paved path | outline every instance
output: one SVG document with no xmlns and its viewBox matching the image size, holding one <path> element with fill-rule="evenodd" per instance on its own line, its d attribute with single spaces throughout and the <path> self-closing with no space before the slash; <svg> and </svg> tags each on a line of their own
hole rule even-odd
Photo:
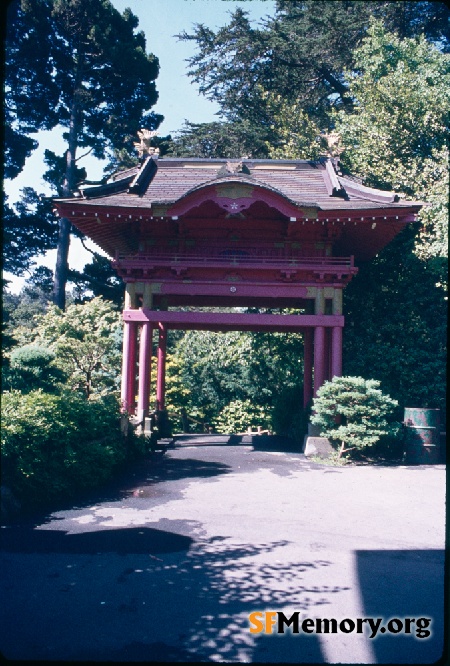
<svg viewBox="0 0 450 666">
<path fill-rule="evenodd" d="M 2 527 L 0 644 L 3 654 L 10 659 L 205 662 L 378 663 L 433 663 L 442 653 L 445 466 L 329 467 L 308 462 L 301 453 L 260 450 L 244 440 L 238 445 L 229 445 L 227 439 L 198 437 L 191 440 L 184 438 L 156 462 L 147 462 L 101 496 L 27 524 Z M 247 615 L 260 610 L 300 612 L 302 618 L 323 618 L 432 618 L 432 637 L 423 640 L 411 635 L 381 633 L 372 641 L 365 633 L 250 635 Z"/>
</svg>

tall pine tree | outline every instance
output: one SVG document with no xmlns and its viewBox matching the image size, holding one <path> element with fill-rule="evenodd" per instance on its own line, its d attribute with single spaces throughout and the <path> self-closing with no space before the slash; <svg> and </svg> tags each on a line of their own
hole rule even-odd
<svg viewBox="0 0 450 666">
<path fill-rule="evenodd" d="M 155 129 L 163 118 L 150 110 L 157 100 L 155 81 L 159 68 L 158 58 L 146 52 L 146 41 L 143 32 L 135 32 L 139 21 L 128 8 L 121 15 L 108 0 L 20 0 L 11 18 L 9 56 L 6 65 L 9 83 L 7 93 L 10 112 L 9 123 L 14 130 L 17 123 L 33 117 L 33 109 L 21 107 L 33 86 L 45 99 L 44 90 L 52 113 L 42 119 L 38 127 L 61 127 L 66 144 L 64 174 L 58 188 L 58 196 L 71 197 L 77 184 L 77 154 L 80 149 L 91 152 L 96 158 L 103 158 L 115 148 L 132 147 L 133 138 L 140 127 Z M 59 224 L 53 300 L 63 310 L 65 305 L 65 287 L 68 275 L 68 256 L 71 226 L 67 219 L 61 219 Z M 33 35 L 33 57 L 29 55 L 30 43 L 20 37 Z M 27 132 L 23 141 L 26 156 L 33 146 L 27 142 Z M 14 65 L 17 60 L 23 63 L 20 68 Z M 15 168 L 20 170 L 20 162 Z"/>
<path fill-rule="evenodd" d="M 228 24 L 215 31 L 202 24 L 196 24 L 191 32 L 184 31 L 178 38 L 194 43 L 198 51 L 188 60 L 190 77 L 199 87 L 200 93 L 217 102 L 228 133 L 233 134 L 235 123 L 245 121 L 253 126 L 264 139 L 273 145 L 277 144 L 276 120 L 269 100 L 278 95 L 288 103 L 294 103 L 323 130 L 327 128 L 331 111 L 336 108 L 352 109 L 353 101 L 344 72 L 354 66 L 353 52 L 365 35 L 373 16 L 382 20 L 387 29 L 398 33 L 399 37 L 408 37 L 422 34 L 444 51 L 450 49 L 449 11 L 444 2 L 421 2 L 372 0 L 361 2 L 357 0 L 277 0 L 274 16 L 266 18 L 255 27 L 250 21 L 246 12 L 240 8 L 234 11 Z M 185 132 L 181 138 L 184 145 L 189 142 Z"/>
</svg>

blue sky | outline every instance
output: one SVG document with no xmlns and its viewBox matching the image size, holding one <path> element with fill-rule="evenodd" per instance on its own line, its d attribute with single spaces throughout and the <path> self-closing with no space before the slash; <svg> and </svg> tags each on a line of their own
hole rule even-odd
<svg viewBox="0 0 450 666">
<path fill-rule="evenodd" d="M 192 122 L 209 122 L 217 119 L 218 106 L 199 95 L 197 87 L 188 79 L 186 58 L 195 53 L 195 43 L 178 41 L 175 35 L 185 30 L 190 33 L 194 24 L 202 23 L 215 30 L 229 22 L 230 14 L 239 6 L 248 12 L 251 20 L 257 23 L 265 17 L 274 13 L 275 0 L 112 0 L 112 4 L 121 12 L 128 6 L 139 19 L 139 27 L 145 34 L 147 42 L 147 52 L 153 52 L 160 60 L 160 73 L 156 82 L 159 98 L 153 110 L 166 117 L 158 130 L 161 136 L 180 130 L 186 119 Z M 34 187 L 39 193 L 51 194 L 41 177 L 45 169 L 43 162 L 43 153 L 46 147 L 61 154 L 65 148 L 58 129 L 48 132 L 38 134 L 39 147 L 29 159 L 24 170 L 14 181 L 5 183 L 5 189 L 12 203 L 19 198 L 21 188 L 28 186 Z M 80 270 L 91 258 L 78 241 L 72 241 L 69 257 L 69 267 Z M 80 162 L 86 168 L 90 179 L 102 178 L 102 163 L 89 157 Z M 53 269 L 55 264 L 56 251 L 51 251 L 46 257 L 38 259 L 38 265 L 46 265 Z M 24 279 L 14 278 L 9 289 L 16 292 L 22 287 Z M 7 280 L 13 277 L 6 274 Z"/>
</svg>

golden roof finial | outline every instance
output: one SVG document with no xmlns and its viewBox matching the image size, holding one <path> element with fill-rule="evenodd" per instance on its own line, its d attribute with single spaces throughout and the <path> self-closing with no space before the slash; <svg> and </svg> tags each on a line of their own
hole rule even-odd
<svg viewBox="0 0 450 666">
<path fill-rule="evenodd" d="M 332 132 L 328 133 L 324 133 L 323 136 L 327 143 L 328 147 L 328 153 L 333 157 L 338 157 L 345 149 L 341 142 L 341 135 L 336 132 Z"/>
<path fill-rule="evenodd" d="M 139 158 L 143 158 L 149 156 L 154 156 L 158 157 L 160 152 L 158 148 L 151 146 L 152 139 L 157 136 L 158 133 L 155 131 L 151 131 L 146 129 L 142 129 L 137 132 L 140 142 L 134 142 L 134 145 L 138 152 Z"/>
</svg>

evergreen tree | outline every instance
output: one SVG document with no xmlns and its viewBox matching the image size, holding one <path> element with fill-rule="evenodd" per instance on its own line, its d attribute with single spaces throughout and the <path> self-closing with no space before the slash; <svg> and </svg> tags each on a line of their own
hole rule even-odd
<svg viewBox="0 0 450 666">
<path fill-rule="evenodd" d="M 191 33 L 183 32 L 179 38 L 195 42 L 199 51 L 188 60 L 190 67 L 189 74 L 203 95 L 219 103 L 222 117 L 228 121 L 247 120 L 265 130 L 270 141 L 271 119 L 264 96 L 265 92 L 281 95 L 284 100 L 299 103 L 304 113 L 321 125 L 326 125 L 331 108 L 342 107 L 351 110 L 353 102 L 344 74 L 345 70 L 353 67 L 353 51 L 362 41 L 373 15 L 384 22 L 388 30 L 397 31 L 400 37 L 424 34 L 426 38 L 439 44 L 441 50 L 448 50 L 450 42 L 448 8 L 441 2 L 401 2 L 340 0 L 278 0 L 275 15 L 266 19 L 257 27 L 252 26 L 245 11 L 239 8 L 232 15 L 229 24 L 215 31 L 198 23 Z"/>
<path fill-rule="evenodd" d="M 55 247 L 58 233 L 58 225 L 52 212 L 52 206 L 50 201 L 39 197 L 33 188 L 23 188 L 22 193 L 22 198 L 13 209 L 9 204 L 7 195 L 3 194 L 3 227 L 2 231 L 3 251 L 3 269 L 15 275 L 22 276 L 33 265 L 33 257 L 44 254 L 48 250 Z"/>
<path fill-rule="evenodd" d="M 386 31 L 380 21 L 374 21 L 360 47 L 354 54 L 356 70 L 348 74 L 350 89 L 355 102 L 354 113 L 337 113 L 336 131 L 340 134 L 344 151 L 341 158 L 342 166 L 355 175 L 362 177 L 368 185 L 403 193 L 409 198 L 427 201 L 433 205 L 425 207 L 420 217 L 426 222 L 418 237 L 419 254 L 424 258 L 446 258 L 448 254 L 448 149 L 447 145 L 450 122 L 450 55 L 442 53 L 422 37 L 400 39 L 394 34 Z M 443 262 L 435 262 L 435 267 L 443 269 L 440 279 L 445 280 L 446 268 Z"/>
<path fill-rule="evenodd" d="M 201 124 L 186 122 L 182 129 L 175 135 L 170 151 L 171 156 L 213 158 L 240 158 L 244 156 L 254 158 L 268 158 L 268 151 L 265 132 L 259 127 L 246 120 L 231 122 L 214 122 Z"/>
<path fill-rule="evenodd" d="M 38 10 L 33 11 L 32 7 L 17 0 L 9 3 L 6 14 L 4 85 L 4 177 L 15 178 L 22 170 L 26 160 L 39 143 L 29 135 L 43 129 L 52 129 L 57 123 L 58 87 L 53 75 L 52 42 L 48 28 L 50 20 L 51 4 L 47 2 L 40 2 Z"/>
<path fill-rule="evenodd" d="M 45 120 L 47 127 L 61 126 L 67 144 L 63 177 L 58 189 L 59 197 L 71 197 L 77 184 L 77 151 L 81 149 L 90 151 L 95 157 L 104 158 L 109 148 L 132 147 L 133 138 L 140 127 L 155 129 L 163 118 L 149 111 L 157 99 L 155 83 L 159 67 L 157 57 L 146 54 L 146 41 L 142 32 L 135 33 L 139 19 L 128 9 L 121 15 L 108 0 L 22 0 L 13 17 L 11 31 L 15 60 L 22 57 L 21 34 L 30 34 L 39 14 L 39 39 L 35 40 L 34 60 L 28 57 L 20 70 L 11 64 L 12 54 L 7 63 L 9 82 L 8 94 L 13 122 L 18 116 L 24 88 L 23 80 L 30 88 L 35 81 L 53 95 L 53 117 Z M 65 287 L 68 275 L 68 255 L 71 225 L 67 219 L 60 219 L 59 224 L 53 301 L 62 309 L 65 305 Z M 46 77 L 39 77 L 43 69 Z M 27 117 L 26 109 L 22 114 Z"/>
<path fill-rule="evenodd" d="M 428 261 L 421 261 L 413 252 L 417 229 L 408 228 L 388 245 L 372 262 L 360 267 L 358 274 L 346 288 L 344 299 L 345 330 L 343 339 L 344 345 L 344 369 L 346 374 L 370 377 L 379 380 L 392 397 L 400 402 L 400 410 L 397 416 L 400 421 L 405 407 L 428 407 L 441 409 L 443 423 L 446 415 L 447 303 L 442 288 L 436 286 L 436 276 Z"/>
<path fill-rule="evenodd" d="M 318 390 L 317 395 L 313 402 L 313 415 L 310 423 L 319 426 L 322 435 L 341 443 L 339 458 L 343 453 L 357 449 L 362 449 L 376 444 L 381 437 L 390 433 L 389 418 L 398 403 L 380 390 L 380 382 L 375 380 L 366 380 L 361 377 L 345 377 L 336 377 L 331 381 L 327 382 Z"/>
<path fill-rule="evenodd" d="M 123 305 L 124 291 L 124 285 L 122 280 L 116 273 L 108 259 L 94 252 L 91 262 L 85 265 L 82 272 L 73 270 L 69 270 L 69 280 L 74 285 L 74 289 L 73 293 L 76 303 L 81 303 L 94 297 L 101 297 L 112 302 L 119 307 Z"/>
</svg>

